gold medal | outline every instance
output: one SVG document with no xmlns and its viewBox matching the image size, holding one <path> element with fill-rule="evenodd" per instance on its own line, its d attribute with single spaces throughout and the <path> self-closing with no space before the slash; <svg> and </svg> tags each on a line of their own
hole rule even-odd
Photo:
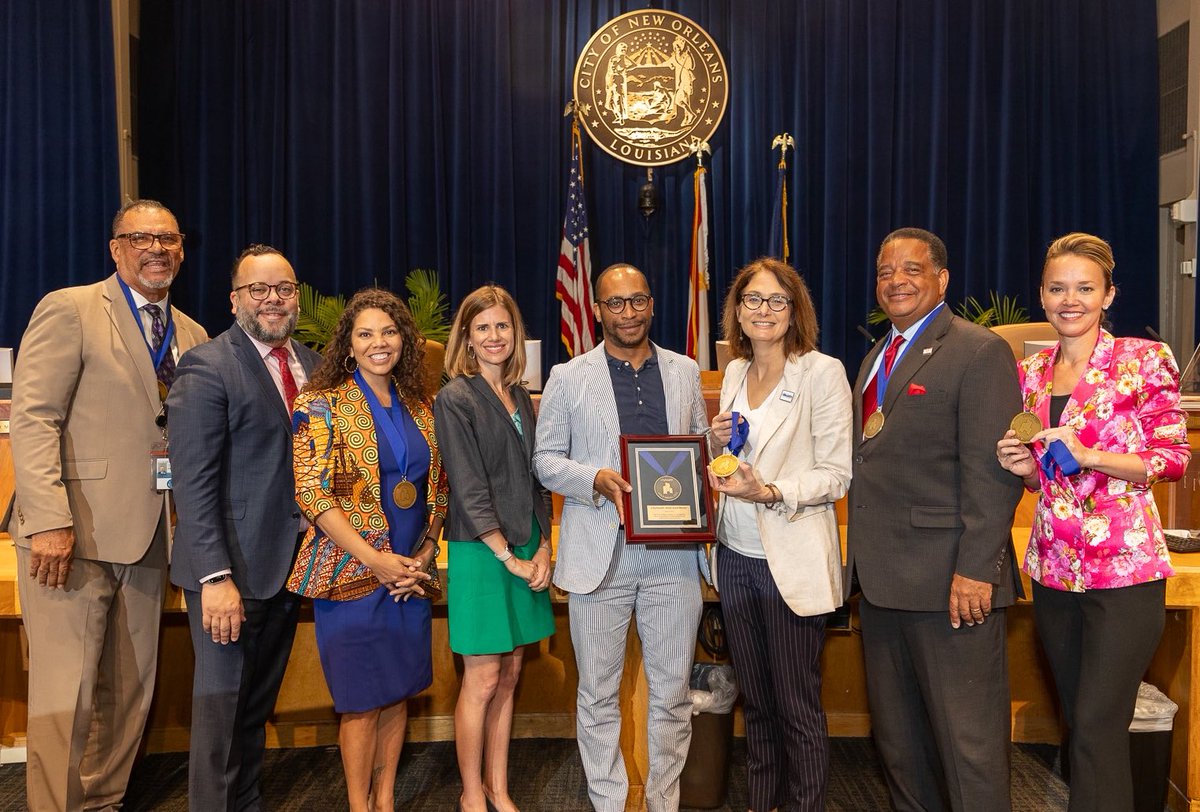
<svg viewBox="0 0 1200 812">
<path fill-rule="evenodd" d="M 416 500 L 417 496 L 417 490 L 413 483 L 405 479 L 396 484 L 393 491 L 393 498 L 395 503 L 399 508 L 404 509 L 412 507 Z"/>
<path fill-rule="evenodd" d="M 158 381 L 157 385 L 160 402 L 165 402 L 168 396 L 169 390 L 167 385 L 162 381 Z"/>
<path fill-rule="evenodd" d="M 1024 444 L 1030 443 L 1035 435 L 1043 429 L 1040 419 L 1033 412 L 1024 411 L 1015 416 L 1010 423 L 1010 427 L 1016 434 L 1017 439 Z"/>
<path fill-rule="evenodd" d="M 885 417 L 881 410 L 877 410 L 868 417 L 863 430 L 864 437 L 872 438 L 879 434 L 883 427 L 885 422 Z"/>
<path fill-rule="evenodd" d="M 709 468 L 712 473 L 718 477 L 723 478 L 730 476 L 738 470 L 738 459 L 733 455 L 728 453 L 724 453 L 713 459 L 709 464 Z"/>
</svg>

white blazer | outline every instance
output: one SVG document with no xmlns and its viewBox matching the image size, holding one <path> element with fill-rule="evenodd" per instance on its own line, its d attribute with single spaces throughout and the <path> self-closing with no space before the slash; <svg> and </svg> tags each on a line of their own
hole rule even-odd
<svg viewBox="0 0 1200 812">
<path fill-rule="evenodd" d="M 813 616 L 831 611 L 842 604 L 842 559 L 834 502 L 846 493 L 851 477 L 851 461 L 853 409 L 846 371 L 839 360 L 814 351 L 787 360 L 779 393 L 767 406 L 758 428 L 758 447 L 753 471 L 761 483 L 774 483 L 783 498 L 773 509 L 756 503 L 758 528 L 770 571 L 785 601 L 798 616 Z M 720 399 L 721 411 L 728 412 L 745 379 L 750 362 L 737 358 L 729 363 L 724 375 Z M 718 511 L 718 530 L 728 496 L 721 494 Z M 712 567 L 713 583 L 719 589 L 716 567 Z"/>
<path fill-rule="evenodd" d="M 533 463 L 538 479 L 547 488 L 564 496 L 554 584 L 567 592 L 584 594 L 593 592 L 602 581 L 622 540 L 616 508 L 610 501 L 593 502 L 593 482 L 601 467 L 620 471 L 620 423 L 603 342 L 594 349 L 552 369 L 541 398 Z M 708 428 L 697 363 L 693 360 L 655 345 L 664 391 L 670 434 L 700 434 Z M 680 552 L 697 558 L 698 571 L 707 578 L 707 566 L 701 545 L 681 545 Z"/>
</svg>

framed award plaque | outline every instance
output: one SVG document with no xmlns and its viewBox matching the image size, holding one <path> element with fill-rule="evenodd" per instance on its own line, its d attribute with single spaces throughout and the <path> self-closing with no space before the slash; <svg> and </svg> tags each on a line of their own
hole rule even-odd
<svg viewBox="0 0 1200 812">
<path fill-rule="evenodd" d="M 708 455 L 705 435 L 621 435 L 622 476 L 630 483 L 632 490 L 624 498 L 626 541 L 636 543 L 715 542 L 715 522 L 712 498 L 707 477 Z"/>
</svg>

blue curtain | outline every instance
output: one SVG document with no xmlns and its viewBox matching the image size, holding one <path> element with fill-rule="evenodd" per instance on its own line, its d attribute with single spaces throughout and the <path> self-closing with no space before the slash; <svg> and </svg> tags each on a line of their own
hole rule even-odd
<svg viewBox="0 0 1200 812">
<path fill-rule="evenodd" d="M 654 4 L 690 16 L 707 29 L 725 53 L 731 82 L 730 110 L 711 144 L 713 318 L 735 270 L 767 249 L 777 156 L 769 147 L 775 133 L 792 132 L 797 150 L 789 155 L 789 233 L 794 260 L 816 295 L 824 349 L 855 368 L 867 345 L 854 329 L 874 306 L 873 263 L 880 238 L 894 227 L 920 224 L 942 234 L 950 250 L 951 301 L 996 290 L 1018 296 L 1038 319 L 1036 288 L 1045 244 L 1068 229 L 1094 230 L 1114 243 L 1121 291 L 1113 315 L 1119 332 L 1140 333 L 1142 324 L 1157 324 L 1156 147 L 1156 31 L 1153 5 L 1104 0 L 805 0 L 679 0 Z M 552 297 L 570 146 L 563 117 L 576 55 L 602 22 L 645 4 L 612 0 L 549 3 L 538 0 L 157 0 L 141 7 L 141 190 L 173 206 L 190 238 L 178 299 L 212 331 L 228 325 L 228 267 L 249 241 L 271 241 L 293 259 L 301 278 L 330 293 L 376 283 L 399 290 L 410 268 L 435 268 L 453 304 L 482 282 L 495 281 L 514 291 L 533 335 L 543 339 L 547 364 L 558 359 L 558 302 Z M 676 349 L 684 343 L 691 201 L 691 161 L 655 170 L 660 209 L 647 220 L 635 208 L 645 171 L 614 160 L 584 140 L 594 268 L 629 260 L 647 271 L 656 299 L 655 340 Z M 67 281 L 47 275 L 39 290 Z M 99 261 L 102 239 L 89 244 Z"/>
<path fill-rule="evenodd" d="M 120 203 L 113 61 L 111 7 L 109 0 L 8 0 L 0 4 L 0 346 L 15 346 L 38 299 L 49 290 L 71 284 L 92 282 L 112 272 L 108 254 L 109 224 Z"/>
</svg>

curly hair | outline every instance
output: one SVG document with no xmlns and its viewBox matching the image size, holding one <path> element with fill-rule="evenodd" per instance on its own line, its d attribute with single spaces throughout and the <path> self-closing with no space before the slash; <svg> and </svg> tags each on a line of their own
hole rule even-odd
<svg viewBox="0 0 1200 812">
<path fill-rule="evenodd" d="M 728 342 L 732 357 L 753 360 L 753 346 L 743 332 L 738 319 L 738 308 L 741 304 L 741 297 L 757 272 L 766 272 L 773 275 L 792 303 L 788 327 L 783 339 L 785 356 L 799 356 L 816 349 L 819 329 L 814 305 L 809 290 L 797 272 L 789 265 L 777 259 L 766 257 L 751 262 L 738 272 L 727 294 L 723 308 L 722 325 L 723 338 Z"/>
<path fill-rule="evenodd" d="M 428 401 L 428 391 L 423 369 L 425 350 L 425 339 L 418 330 L 410 311 L 404 302 L 392 292 L 379 288 L 365 288 L 356 292 L 346 306 L 323 353 L 323 359 L 310 377 L 303 391 L 331 390 L 343 384 L 354 372 L 347 372 L 344 362 L 351 354 L 351 334 L 358 315 L 366 309 L 379 309 L 390 317 L 398 329 L 401 340 L 400 358 L 391 373 L 400 398 L 406 402 Z"/>
<path fill-rule="evenodd" d="M 522 317 L 517 305 L 512 296 L 502 287 L 489 283 L 473 291 L 461 303 L 454 318 L 446 350 L 445 371 L 450 378 L 462 375 L 474 375 L 479 373 L 479 365 L 475 358 L 467 353 L 468 342 L 467 333 L 476 317 L 493 306 L 502 306 L 508 313 L 512 328 L 513 351 L 503 366 L 503 382 L 507 387 L 520 383 L 524 373 L 526 363 L 525 342 L 526 335 Z"/>
</svg>

